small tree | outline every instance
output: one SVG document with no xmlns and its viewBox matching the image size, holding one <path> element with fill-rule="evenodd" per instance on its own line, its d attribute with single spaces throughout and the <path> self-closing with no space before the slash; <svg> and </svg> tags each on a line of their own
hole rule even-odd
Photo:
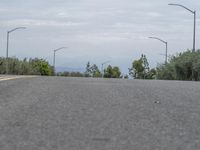
<svg viewBox="0 0 200 150">
<path fill-rule="evenodd" d="M 86 65 L 85 77 L 91 77 L 91 68 L 90 63 L 89 61 Z"/>
<path fill-rule="evenodd" d="M 96 64 L 94 64 L 94 65 L 90 67 L 90 72 L 91 70 L 92 77 L 97 77 L 97 78 L 102 76 L 101 73 Z"/>
<path fill-rule="evenodd" d="M 116 67 L 112 67 L 110 64 L 104 71 L 104 77 L 107 78 L 121 78 L 121 72 L 119 68 L 120 67 L 114 66 Z"/>
<path fill-rule="evenodd" d="M 136 79 L 155 79 L 156 77 L 156 71 L 157 70 L 153 69 L 150 70 L 148 61 L 145 55 L 143 54 L 142 54 L 140 59 L 136 60 L 133 61 L 131 68 L 129 68 L 129 75 Z"/>
</svg>

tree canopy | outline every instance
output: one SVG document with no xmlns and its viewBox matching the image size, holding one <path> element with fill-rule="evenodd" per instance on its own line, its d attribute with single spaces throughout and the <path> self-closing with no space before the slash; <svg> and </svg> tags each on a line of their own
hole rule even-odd
<svg viewBox="0 0 200 150">
<path fill-rule="evenodd" d="M 122 78 L 120 69 L 118 69 L 120 68 L 116 66 L 112 67 L 110 64 L 104 71 L 104 77 L 107 78 Z"/>
<path fill-rule="evenodd" d="M 8 61 L 4 58 L 0 57 L 0 74 L 6 74 L 6 67 L 7 61 L 8 63 L 8 74 L 23 75 L 47 75 L 45 76 L 53 75 L 53 68 L 46 60 L 42 59 L 34 58 L 36 59 L 31 59 L 27 60 L 26 57 L 24 60 L 20 60 L 16 58 L 8 58 Z"/>
<path fill-rule="evenodd" d="M 86 65 L 85 77 L 93 77 L 97 78 L 102 76 L 102 75 L 97 65 L 95 64 L 91 65 L 89 61 Z"/>
<path fill-rule="evenodd" d="M 155 68 L 150 68 L 148 60 L 146 55 L 142 54 L 140 58 L 133 61 L 129 70 L 129 75 L 136 79 L 152 79 L 171 80 L 175 80 L 200 81 L 200 50 L 195 51 L 187 50 L 187 51 L 171 56 L 168 63 L 159 65 Z M 6 59 L 7 58 L 0 57 L 0 74 L 6 74 L 6 67 L 8 61 L 8 74 L 21 75 L 43 75 L 47 76 L 54 75 L 53 67 L 46 60 L 37 58 L 31 59 L 26 59 L 20 60 L 14 57 Z M 88 61 L 84 73 L 78 72 L 70 72 L 66 71 L 55 74 L 56 75 L 60 76 L 83 77 L 88 77 L 99 78 L 103 76 L 105 78 L 123 78 L 127 79 L 130 76 L 126 75 L 123 77 L 121 71 L 119 67 L 110 65 L 103 70 L 103 75 L 96 64 L 92 64 Z"/>
<path fill-rule="evenodd" d="M 133 62 L 131 68 L 129 68 L 129 75 L 136 79 L 154 79 L 156 75 L 156 70 L 154 69 L 150 69 L 149 66 L 148 59 L 147 61 L 146 55 L 142 54 L 140 58 L 141 59 L 135 60 Z"/>
<path fill-rule="evenodd" d="M 158 75 L 158 79 L 175 80 L 192 80 L 199 81 L 200 79 L 200 50 L 195 51 L 195 52 L 191 50 L 187 50 L 186 52 L 183 52 L 171 57 L 171 58 L 168 64 L 165 65 L 161 65 L 157 67 Z"/>
</svg>

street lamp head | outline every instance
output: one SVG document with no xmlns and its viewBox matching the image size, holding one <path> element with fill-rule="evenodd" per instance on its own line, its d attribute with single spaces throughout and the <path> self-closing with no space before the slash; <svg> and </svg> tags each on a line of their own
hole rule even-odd
<svg viewBox="0 0 200 150">
<path fill-rule="evenodd" d="M 176 6 L 181 7 L 189 11 L 194 14 L 196 12 L 192 10 L 183 5 L 179 4 L 171 3 L 167 5 L 173 6 Z"/>
<path fill-rule="evenodd" d="M 20 29 L 26 29 L 26 27 L 19 27 L 15 28 L 7 32 L 10 33 Z"/>
<path fill-rule="evenodd" d="M 186 8 L 186 7 L 180 4 L 172 3 L 167 4 L 170 6 L 177 6 L 181 7 Z"/>
<path fill-rule="evenodd" d="M 18 27 L 18 29 L 27 29 L 27 27 Z"/>
<path fill-rule="evenodd" d="M 155 37 L 149 37 L 147 38 L 153 39 Z"/>
<path fill-rule="evenodd" d="M 54 52 L 67 48 L 69 47 L 61 47 L 59 48 L 54 50 Z"/>
<path fill-rule="evenodd" d="M 170 3 L 167 5 L 178 5 L 176 4 Z"/>
<path fill-rule="evenodd" d="M 160 41 L 166 44 L 167 44 L 167 42 L 157 37 L 148 37 L 151 39 L 155 39 Z"/>
</svg>

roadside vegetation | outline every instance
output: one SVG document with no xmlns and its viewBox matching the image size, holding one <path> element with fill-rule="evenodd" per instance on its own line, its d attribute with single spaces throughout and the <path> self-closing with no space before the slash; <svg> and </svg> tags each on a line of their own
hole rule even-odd
<svg viewBox="0 0 200 150">
<path fill-rule="evenodd" d="M 133 61 L 131 68 L 129 68 L 129 74 L 132 78 L 139 79 L 156 79 L 156 69 L 152 68 L 154 69 L 150 69 L 148 60 L 147 59 L 145 55 L 143 54 L 142 54 L 140 59 L 136 60 Z"/>
<path fill-rule="evenodd" d="M 140 58 L 133 61 L 130 68 L 128 68 L 129 72 L 129 75 L 122 75 L 120 68 L 117 66 L 113 66 L 109 65 L 101 71 L 96 64 L 91 64 L 89 61 L 86 65 L 85 72 L 70 72 L 66 71 L 57 73 L 55 75 L 57 76 L 72 77 L 82 77 L 103 78 L 101 77 L 108 78 L 122 78 L 126 79 L 130 78 L 139 79 L 149 79 L 172 80 L 177 80 L 196 81 L 200 81 L 200 50 L 194 51 L 188 50 L 185 52 L 183 52 L 170 57 L 168 63 L 159 65 L 155 68 L 150 68 L 148 60 L 146 55 L 142 54 Z M 16 58 L 9 58 L 8 63 L 8 74 L 21 75 L 41 75 L 50 76 L 54 75 L 54 68 L 46 60 L 37 58 L 33 59 L 28 59 L 20 60 Z M 0 74 L 6 74 L 6 59 L 1 57 L 0 58 Z"/>
<path fill-rule="evenodd" d="M 9 58 L 8 61 L 8 74 L 21 75 L 44 75 L 48 76 L 53 75 L 53 67 L 49 65 L 49 64 L 46 60 L 42 59 L 34 58 L 36 59 L 31 59 L 27 60 L 26 57 L 24 60 L 20 60 L 16 58 Z M 6 74 L 6 66 L 7 62 L 5 58 L 0 57 L 0 74 Z"/>
<path fill-rule="evenodd" d="M 158 66 L 157 69 L 157 77 L 158 79 L 171 80 L 182 80 L 191 81 L 191 80 L 195 81 L 199 81 L 200 79 L 200 50 L 195 51 L 188 50 L 188 51 L 180 53 L 174 56 L 172 56 L 167 64 Z"/>
<path fill-rule="evenodd" d="M 57 73 L 58 76 L 75 77 L 85 77 L 100 78 L 104 77 L 105 78 L 120 78 L 124 77 L 122 75 L 119 67 L 115 66 L 114 67 L 110 65 L 108 65 L 108 67 L 103 70 L 103 75 L 102 73 L 96 64 L 91 64 L 89 61 L 86 65 L 85 71 L 84 73 L 76 72 L 63 72 Z"/>
</svg>

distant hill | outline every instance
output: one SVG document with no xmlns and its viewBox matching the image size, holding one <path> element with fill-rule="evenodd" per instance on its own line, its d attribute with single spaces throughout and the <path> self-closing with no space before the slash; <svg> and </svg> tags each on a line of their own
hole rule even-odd
<svg viewBox="0 0 200 150">
<path fill-rule="evenodd" d="M 86 70 L 83 68 L 77 68 L 63 67 L 56 67 L 56 72 L 62 72 L 66 71 L 71 72 L 80 72 L 82 73 Z"/>
</svg>

